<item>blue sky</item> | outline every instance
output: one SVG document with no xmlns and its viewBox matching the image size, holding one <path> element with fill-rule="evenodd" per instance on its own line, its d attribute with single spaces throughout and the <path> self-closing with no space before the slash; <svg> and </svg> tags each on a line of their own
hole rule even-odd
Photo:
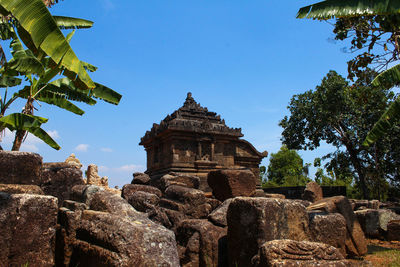
<svg viewBox="0 0 400 267">
<path fill-rule="evenodd" d="M 79 58 L 99 67 L 98 71 L 91 74 L 93 80 L 108 86 L 124 95 L 119 106 L 99 102 L 95 107 L 77 104 L 87 112 L 82 117 L 44 104 L 35 114 L 50 119 L 43 127 L 50 132 L 63 149 L 57 152 L 29 135 L 21 150 L 40 153 L 46 162 L 63 161 L 73 152 L 85 166 L 92 163 L 100 166 L 99 175 L 109 177 L 110 186 L 121 185 L 131 182 L 133 171 L 144 171 L 146 164 L 145 150 L 137 144 L 146 131 L 182 105 L 189 90 L 197 102 L 222 116 L 229 127 L 241 127 L 245 139 L 249 141 L 260 151 L 277 152 L 281 145 L 280 141 L 281 129 L 277 124 L 288 112 L 286 108 L 292 95 L 314 88 L 331 68 L 346 76 L 347 62 L 353 55 L 341 52 L 346 43 L 333 41 L 332 26 L 328 23 L 294 18 L 298 9 L 311 1 L 241 0 L 158 0 L 134 1 L 95 0 L 87 1 L 65 0 L 50 9 L 52 14 L 84 18 L 94 21 L 94 28 L 78 30 L 72 40 L 71 45 Z M 305 162 L 313 162 L 314 158 L 333 150 L 329 146 L 324 145 L 316 151 L 300 152 Z M 4 149 L 9 149 L 13 137 L 7 132 L 2 142 Z M 14 109 L 21 110 L 23 103 L 19 102 L 14 104 Z M 268 165 L 268 158 L 263 161 L 263 165 Z"/>
</svg>

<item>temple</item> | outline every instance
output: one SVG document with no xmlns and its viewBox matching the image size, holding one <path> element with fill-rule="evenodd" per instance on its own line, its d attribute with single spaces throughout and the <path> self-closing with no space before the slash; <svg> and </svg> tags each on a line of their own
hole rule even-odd
<svg viewBox="0 0 400 267">
<path fill-rule="evenodd" d="M 259 165 L 262 159 L 268 155 L 266 151 L 262 153 L 258 151 L 246 140 L 240 139 L 243 135 L 240 128 L 229 128 L 220 116 L 197 103 L 189 92 L 183 106 L 168 116 L 158 124 L 154 123 L 152 129 L 145 134 L 141 139 L 140 145 L 144 146 L 147 154 L 147 173 L 152 179 L 156 179 L 167 173 L 172 172 L 188 175 L 196 175 L 200 177 L 201 181 L 200 188 L 204 190 L 207 186 L 206 178 L 209 171 L 224 169 L 247 168 L 253 171 L 257 178 L 259 175 Z"/>
</svg>

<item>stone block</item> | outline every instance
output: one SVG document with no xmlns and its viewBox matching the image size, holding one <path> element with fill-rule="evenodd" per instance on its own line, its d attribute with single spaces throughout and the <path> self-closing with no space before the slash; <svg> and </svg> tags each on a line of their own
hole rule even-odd
<svg viewBox="0 0 400 267">
<path fill-rule="evenodd" d="M 200 183 L 200 178 L 196 176 L 182 175 L 175 175 L 167 174 L 163 176 L 162 176 L 160 180 L 160 186 L 163 191 L 168 187 L 171 185 L 178 185 L 195 189 L 199 189 Z"/>
<path fill-rule="evenodd" d="M 35 185 L 31 185 L 11 184 L 0 184 L 0 192 L 4 192 L 10 194 L 31 194 L 44 195 L 44 193 L 42 189 L 39 186 Z"/>
<path fill-rule="evenodd" d="M 2 266 L 23 266 L 27 263 L 31 266 L 54 266 L 55 246 L 57 215 L 58 206 L 57 202 L 57 198 L 50 196 L 23 194 L 15 194 L 11 195 L 4 193 L 0 193 L 0 262 Z"/>
<path fill-rule="evenodd" d="M 18 184 L 39 185 L 41 184 L 42 164 L 42 158 L 39 154 L 27 152 L 7 151 L 0 151 L 0 184 Z"/>
<path fill-rule="evenodd" d="M 245 197 L 238 197 L 233 200 L 229 206 L 227 215 L 228 229 L 228 244 L 229 266 L 250 266 L 252 257 L 257 254 L 259 247 L 266 242 L 277 239 L 310 240 L 308 216 L 305 207 L 299 203 L 290 200 L 282 199 L 253 198 Z"/>
<path fill-rule="evenodd" d="M 400 241 L 400 220 L 392 220 L 394 221 L 390 221 L 387 226 L 387 239 L 391 241 Z"/>
<path fill-rule="evenodd" d="M 134 192 L 141 191 L 157 195 L 159 197 L 163 196 L 162 195 L 162 192 L 157 188 L 149 185 L 135 184 L 127 184 L 123 186 L 121 196 L 126 199 L 129 199 Z"/>
<path fill-rule="evenodd" d="M 156 204 L 157 206 L 160 200 L 160 199 L 157 195 L 141 191 L 137 191 L 132 194 L 128 200 L 128 203 L 138 211 L 143 212 L 147 212 L 153 209 Z"/>
<path fill-rule="evenodd" d="M 226 236 L 227 230 L 224 228 L 216 226 L 206 220 L 191 219 L 189 220 L 184 220 L 178 225 L 176 239 L 178 244 L 181 248 L 180 257 L 180 262 L 182 267 L 195 266 L 207 266 L 214 267 L 227 265 L 227 251 Z"/>
<path fill-rule="evenodd" d="M 235 198 L 232 198 L 225 200 L 221 205 L 208 215 L 208 219 L 213 223 L 216 225 L 224 227 L 228 225 L 227 222 L 226 216 L 227 214 L 228 208 L 230 204 L 234 199 Z"/>
<path fill-rule="evenodd" d="M 218 200 L 223 201 L 230 198 L 241 196 L 254 196 L 256 189 L 256 178 L 252 171 L 248 170 L 221 170 L 219 171 L 213 171 L 208 174 L 207 181 L 212 190 L 213 194 Z"/>
<path fill-rule="evenodd" d="M 338 250 L 334 247 L 322 243 L 303 241 L 297 241 L 285 239 L 283 240 L 276 240 L 265 242 L 260 248 L 258 258 L 252 261 L 258 261 L 257 267 L 268 267 L 272 266 L 276 267 L 281 266 L 291 266 L 308 267 L 312 266 L 347 267 L 352 265 L 349 261 L 345 260 Z"/>
<path fill-rule="evenodd" d="M 386 235 L 388 222 L 394 220 L 400 220 L 400 215 L 397 214 L 387 209 L 367 209 L 363 210 L 359 210 L 354 212 L 355 213 L 360 224 L 366 236 L 373 238 L 377 238 L 384 239 Z"/>
<path fill-rule="evenodd" d="M 83 175 L 81 170 L 67 163 L 62 162 L 60 163 L 44 163 L 42 171 L 42 180 L 41 187 L 46 195 L 51 195 L 57 197 L 58 199 L 59 206 L 61 206 L 64 200 L 71 199 L 72 188 L 77 185 L 84 185 Z"/>
<path fill-rule="evenodd" d="M 327 244 L 337 248 L 344 257 L 346 256 L 346 248 L 345 244 L 346 238 L 346 222 L 344 218 L 341 214 L 337 213 L 331 214 L 317 214 L 313 216 L 310 216 L 310 228 L 311 236 L 313 241 Z"/>
<path fill-rule="evenodd" d="M 134 173 L 133 174 L 133 181 L 132 179 L 131 184 L 139 184 L 148 185 L 150 181 L 150 177 L 146 174 L 144 173 L 136 172 Z"/>
<path fill-rule="evenodd" d="M 316 182 L 311 182 L 307 183 L 306 187 L 303 193 L 302 198 L 303 200 L 307 200 L 311 202 L 314 202 L 322 199 L 323 198 L 323 194 L 322 189 Z"/>
<path fill-rule="evenodd" d="M 335 197 L 325 198 L 321 200 L 314 203 L 308 207 L 306 207 L 310 210 L 317 209 L 323 209 L 330 213 L 340 213 L 345 218 L 346 222 L 347 235 L 346 240 L 346 251 L 348 255 L 352 257 L 354 256 L 358 257 L 367 254 L 367 242 L 363 231 L 358 221 L 356 216 L 353 211 L 352 206 L 347 198 L 343 196 L 337 196 Z"/>
<path fill-rule="evenodd" d="M 154 223 L 147 219 L 132 220 L 131 218 L 103 212 L 89 210 L 85 210 L 81 212 L 73 212 L 64 208 L 60 210 L 60 219 L 61 229 L 57 244 L 58 251 L 62 251 L 57 258 L 57 265 L 74 266 L 109 266 L 122 267 L 135 266 L 139 267 L 156 266 L 161 266 L 172 267 L 179 266 L 179 260 L 174 233 L 162 226 Z"/>
</svg>

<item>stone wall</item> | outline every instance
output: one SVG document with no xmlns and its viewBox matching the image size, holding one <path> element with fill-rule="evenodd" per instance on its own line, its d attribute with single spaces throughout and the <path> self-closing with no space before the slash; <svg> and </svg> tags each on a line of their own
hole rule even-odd
<svg viewBox="0 0 400 267">
<path fill-rule="evenodd" d="M 297 186 L 293 187 L 285 187 L 267 188 L 263 188 L 264 192 L 267 193 L 276 194 L 280 194 L 284 195 L 288 199 L 302 199 L 302 195 L 306 187 L 304 186 Z M 321 186 L 323 192 L 323 196 L 326 197 L 339 196 L 337 195 L 347 196 L 346 187 L 344 186 Z"/>
</svg>

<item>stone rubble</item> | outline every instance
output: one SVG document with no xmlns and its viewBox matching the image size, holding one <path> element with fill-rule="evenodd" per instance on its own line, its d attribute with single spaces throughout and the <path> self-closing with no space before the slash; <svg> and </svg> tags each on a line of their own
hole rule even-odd
<svg viewBox="0 0 400 267">
<path fill-rule="evenodd" d="M 367 252 L 365 236 L 400 241 L 400 221 L 398 215 L 384 207 L 382 203 L 375 201 L 354 201 L 342 196 L 318 199 L 318 185 L 309 185 L 303 195 L 304 199 L 290 200 L 279 194 L 266 194 L 257 189 L 253 172 L 244 170 L 222 170 L 209 174 L 209 184 L 214 193 L 199 190 L 200 179 L 196 176 L 168 173 L 156 180 L 143 173 L 135 173 L 131 184 L 124 185 L 121 191 L 113 191 L 99 178 L 95 164 L 88 171 L 88 180 L 86 184 L 75 157 L 69 157 L 75 165 L 67 163 L 42 163 L 39 154 L 7 152 L 0 151 L 0 176 L 5 177 L 9 171 L 14 184 L 5 183 L 3 178 L 0 184 L 0 246 L 5 249 L 0 250 L 0 263 L 7 265 L 22 265 L 28 262 L 30 266 L 169 266 L 216 266 L 358 266 L 345 258 L 362 257 Z M 27 170 L 14 167 L 9 170 L 1 166 L 16 166 L 26 160 L 31 168 L 37 171 L 27 176 Z M 361 266 L 369 266 L 366 261 L 356 261 Z"/>
</svg>

